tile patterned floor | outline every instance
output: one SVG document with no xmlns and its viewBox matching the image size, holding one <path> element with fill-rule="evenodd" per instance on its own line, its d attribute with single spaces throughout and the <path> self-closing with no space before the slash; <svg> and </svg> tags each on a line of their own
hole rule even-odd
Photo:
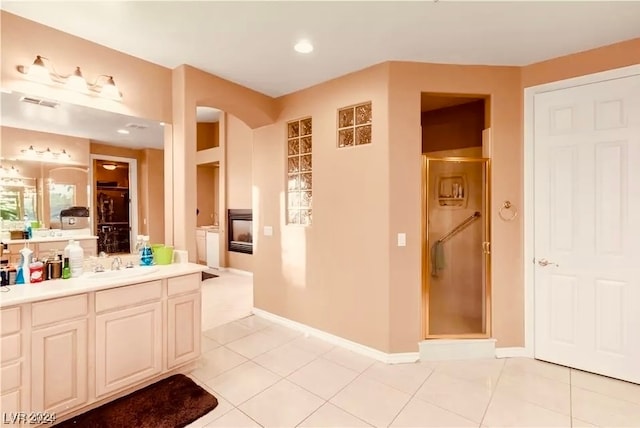
<svg viewBox="0 0 640 428">
<path fill-rule="evenodd" d="M 479 360 L 387 365 L 253 316 L 249 316 L 232 322 L 210 321 L 217 326 L 203 332 L 203 353 L 196 370 L 191 373 L 193 379 L 217 397 L 220 404 L 216 409 L 193 423 L 189 427 L 473 427 L 484 428 L 517 427 L 640 427 L 640 386 L 526 358 Z M 246 298 L 247 290 L 237 292 Z M 220 296 L 214 291 L 208 296 Z M 231 310 L 222 317 L 236 312 Z"/>
</svg>

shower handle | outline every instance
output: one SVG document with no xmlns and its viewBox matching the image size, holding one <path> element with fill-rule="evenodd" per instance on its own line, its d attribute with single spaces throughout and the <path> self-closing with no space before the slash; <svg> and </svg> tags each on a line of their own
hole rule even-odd
<svg viewBox="0 0 640 428">
<path fill-rule="evenodd" d="M 484 254 L 489 254 L 491 253 L 490 248 L 490 242 L 486 241 L 482 243 L 482 250 Z"/>
</svg>

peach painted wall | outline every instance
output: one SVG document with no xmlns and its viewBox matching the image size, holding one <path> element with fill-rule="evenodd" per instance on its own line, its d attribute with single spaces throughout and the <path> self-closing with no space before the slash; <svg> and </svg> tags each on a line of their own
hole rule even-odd
<svg viewBox="0 0 640 428">
<path fill-rule="evenodd" d="M 388 178 L 389 130 L 387 118 L 389 64 L 381 64 L 278 99 L 281 111 L 276 124 L 254 129 L 253 202 L 254 228 L 261 232 L 264 226 L 273 226 L 273 236 L 256 235 L 254 259 L 254 303 L 256 307 L 377 349 L 389 350 L 389 189 Z M 313 224 L 309 227 L 285 225 L 286 122 L 308 116 L 313 118 Z M 336 140 L 337 108 L 372 101 L 372 127 L 373 143 L 369 145 L 338 149 Z M 415 111 L 418 125 L 420 111 Z"/>
<path fill-rule="evenodd" d="M 88 41 L 0 10 L 1 32 L 1 75 L 2 87 L 16 91 L 134 116 L 161 121 L 171 122 L 171 70 Z M 112 75 L 123 96 L 122 102 L 110 100 L 78 93 L 54 86 L 30 82 L 15 68 L 19 65 L 31 66 L 37 54 L 51 59 L 57 71 L 62 74 L 72 73 L 76 66 L 80 66 L 85 77 L 92 82 L 99 75 L 105 74 Z"/>
<path fill-rule="evenodd" d="M 485 121 L 484 115 L 485 105 L 484 99 L 460 105 L 423 112 L 421 116 L 422 142 L 422 152 L 457 149 L 475 146 L 482 146 L 482 133 Z"/>
<path fill-rule="evenodd" d="M 590 74 L 631 65 L 640 64 L 640 37 L 630 40 L 582 52 L 561 57 L 529 65 L 522 68 L 522 88 L 579 76 Z"/>
<path fill-rule="evenodd" d="M 28 149 L 32 144 L 35 150 L 42 151 L 48 148 L 55 152 L 66 150 L 70 157 L 68 164 L 83 166 L 89 166 L 89 148 L 90 140 L 86 139 L 57 134 L 34 131 L 24 129 L 2 126 L 0 129 L 0 157 L 8 159 L 22 159 L 24 155 L 21 150 Z"/>
<path fill-rule="evenodd" d="M 173 223 L 172 239 L 177 249 L 188 249 L 190 261 L 195 261 L 196 255 L 195 231 L 196 223 L 196 196 L 184 190 L 195 188 L 197 182 L 196 167 L 196 141 L 197 135 L 196 106 L 213 107 L 234 115 L 252 128 L 263 126 L 272 122 L 277 115 L 276 106 L 272 98 L 234 83 L 212 75 L 187 65 L 183 65 L 172 70 L 172 84 L 173 106 L 172 111 L 173 133 L 171 152 L 174 167 L 170 190 L 173 210 L 172 215 Z M 226 130 L 225 121 L 222 117 L 219 124 L 220 130 L 220 141 L 223 160 L 225 153 L 224 141 Z M 226 165 L 221 164 L 221 189 L 224 185 Z M 224 196 L 221 191 L 220 214 L 226 212 Z M 221 230 L 226 230 L 226 220 L 224 215 L 220 215 Z"/>
<path fill-rule="evenodd" d="M 197 122 L 197 149 L 198 151 L 216 147 L 219 147 L 219 123 L 217 122 L 210 123 L 206 122 Z"/>
<path fill-rule="evenodd" d="M 232 114 L 227 114 L 226 131 L 226 201 L 227 209 L 252 209 L 252 194 L 253 130 Z M 253 255 L 235 252 L 227 251 L 225 264 L 229 267 L 251 272 L 253 271 Z"/>
<path fill-rule="evenodd" d="M 218 195 L 218 191 L 215 185 L 215 167 L 211 164 L 197 165 L 197 208 L 200 212 L 197 218 L 197 226 L 211 225 L 214 223 L 215 209 L 215 200 Z"/>
<path fill-rule="evenodd" d="M 390 349 L 394 352 L 415 351 L 417 342 L 422 337 L 421 324 L 422 315 L 421 300 L 421 157 L 420 92 L 489 95 L 491 104 L 491 125 L 493 138 L 492 181 L 493 186 L 492 211 L 496 212 L 501 201 L 508 199 L 521 210 L 522 204 L 522 141 L 520 69 L 516 67 L 470 66 L 392 62 L 390 66 L 389 116 L 390 144 L 389 160 L 390 214 L 388 246 L 390 250 L 390 318 L 391 340 Z M 492 218 L 493 282 L 493 334 L 499 347 L 522 346 L 524 338 L 522 250 L 522 224 L 520 219 L 510 223 L 500 222 Z M 407 233 L 407 247 L 395 246 L 395 235 L 400 232 Z"/>
</svg>

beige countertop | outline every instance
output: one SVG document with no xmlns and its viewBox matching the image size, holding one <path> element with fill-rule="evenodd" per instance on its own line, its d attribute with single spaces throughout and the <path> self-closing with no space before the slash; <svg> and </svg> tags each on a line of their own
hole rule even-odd
<svg viewBox="0 0 640 428">
<path fill-rule="evenodd" d="M 130 271 L 121 269 L 132 274 L 118 277 L 99 277 L 102 275 L 91 272 L 86 272 L 78 278 L 51 280 L 32 284 L 16 285 L 1 287 L 0 296 L 0 307 L 6 307 L 14 305 L 34 302 L 100 290 L 113 288 L 189 274 L 201 272 L 208 269 L 206 266 L 192 263 L 175 263 L 168 265 L 159 265 L 147 267 L 137 266 Z M 108 270 L 102 274 L 108 274 Z"/>
</svg>

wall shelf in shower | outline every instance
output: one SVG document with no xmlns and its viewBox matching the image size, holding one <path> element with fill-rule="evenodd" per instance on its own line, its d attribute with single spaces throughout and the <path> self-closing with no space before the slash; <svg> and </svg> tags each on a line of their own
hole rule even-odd
<svg viewBox="0 0 640 428">
<path fill-rule="evenodd" d="M 464 208 L 467 204 L 468 189 L 466 177 L 463 173 L 462 175 L 439 175 L 436 184 L 436 198 L 438 202 L 438 206 L 444 208 Z"/>
</svg>

